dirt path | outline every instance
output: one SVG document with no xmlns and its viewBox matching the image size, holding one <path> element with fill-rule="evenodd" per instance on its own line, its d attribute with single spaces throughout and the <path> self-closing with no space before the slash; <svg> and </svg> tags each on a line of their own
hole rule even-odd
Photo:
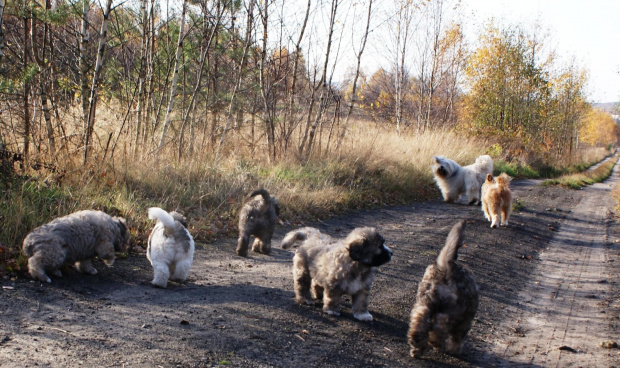
<svg viewBox="0 0 620 368">
<path fill-rule="evenodd" d="M 234 256 L 235 238 L 198 246 L 188 283 L 171 285 L 166 290 L 151 287 L 152 270 L 143 252 L 134 253 L 109 269 L 95 261 L 100 274 L 86 277 L 67 268 L 64 277 L 45 285 L 22 277 L 0 280 L 0 367 L 293 367 L 471 367 L 532 365 L 537 366 L 619 366 L 619 350 L 598 348 L 600 341 L 619 336 L 620 290 L 617 268 L 620 257 L 617 226 L 607 211 L 613 205 L 608 193 L 610 182 L 579 191 L 542 187 L 533 181 L 519 181 L 513 187 L 519 210 L 514 213 L 509 228 L 490 229 L 479 207 L 433 201 L 356 213 L 310 224 L 336 236 L 344 236 L 356 226 L 376 225 L 394 252 L 394 260 L 380 268 L 371 292 L 370 309 L 375 321 L 366 324 L 352 319 L 349 300 L 344 303 L 341 317 L 328 316 L 318 308 L 295 304 L 291 271 L 292 252 L 279 249 L 280 239 L 293 227 L 278 227 L 271 256 L 254 255 L 246 259 Z M 432 353 L 415 363 L 409 356 L 406 340 L 409 313 L 414 302 L 417 285 L 427 265 L 435 258 L 451 226 L 460 218 L 467 219 L 466 244 L 458 258 L 472 270 L 481 289 L 480 308 L 461 357 Z M 577 248 L 580 252 L 570 261 L 563 260 Z M 556 350 L 563 344 L 577 352 Z"/>
<path fill-rule="evenodd" d="M 612 338 L 618 338 L 617 331 L 612 331 L 609 321 L 609 301 L 614 295 L 610 282 L 618 273 L 618 268 L 610 266 L 617 260 L 617 252 L 610 252 L 608 241 L 608 228 L 612 219 L 613 200 L 609 196 L 610 189 L 619 181 L 617 165 L 612 177 L 604 183 L 595 184 L 585 189 L 586 195 L 562 222 L 549 245 L 540 255 L 541 263 L 534 272 L 525 289 L 520 294 L 520 307 L 512 317 L 513 321 L 509 325 L 515 332 L 498 341 L 492 351 L 510 365 L 556 367 L 610 367 L 620 364 L 620 356 L 617 351 L 601 348 L 601 343 Z"/>
</svg>

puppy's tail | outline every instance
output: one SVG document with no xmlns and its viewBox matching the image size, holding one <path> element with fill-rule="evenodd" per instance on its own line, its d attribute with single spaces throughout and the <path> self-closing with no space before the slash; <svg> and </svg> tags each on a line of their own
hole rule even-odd
<svg viewBox="0 0 620 368">
<path fill-rule="evenodd" d="M 168 213 L 162 209 L 157 207 L 152 207 L 148 209 L 148 213 L 149 219 L 157 220 L 162 223 L 165 228 L 175 228 L 175 219 Z"/>
<path fill-rule="evenodd" d="M 307 239 L 307 237 L 308 233 L 302 229 L 298 229 L 287 233 L 281 243 L 281 247 L 284 249 L 287 249 L 294 245 L 296 241 L 303 241 Z"/>
<path fill-rule="evenodd" d="M 465 226 L 465 220 L 461 220 L 454 225 L 449 234 L 446 241 L 445 245 L 441 251 L 438 257 L 436 262 L 439 269 L 443 271 L 448 271 L 451 262 L 455 261 L 457 258 L 457 254 L 458 250 L 462 244 L 463 235 L 463 231 Z"/>
<path fill-rule="evenodd" d="M 249 197 L 251 198 L 257 195 L 261 195 L 264 199 L 266 203 L 267 202 L 270 200 L 270 196 L 268 192 L 268 191 L 263 188 L 262 188 L 252 192 Z"/>
</svg>

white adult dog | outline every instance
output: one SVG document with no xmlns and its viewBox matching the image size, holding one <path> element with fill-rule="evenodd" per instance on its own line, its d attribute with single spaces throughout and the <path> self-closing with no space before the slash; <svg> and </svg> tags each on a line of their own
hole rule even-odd
<svg viewBox="0 0 620 368">
<path fill-rule="evenodd" d="M 176 281 L 185 281 L 192 265 L 195 246 L 193 238 L 187 229 L 186 219 L 181 215 L 175 212 L 168 213 L 161 208 L 153 207 L 148 209 L 148 215 L 150 219 L 154 219 L 158 221 L 150 235 L 148 241 L 147 257 L 154 269 L 154 277 L 151 283 L 155 286 L 165 288 L 169 279 Z"/>
<path fill-rule="evenodd" d="M 470 165 L 462 167 L 453 160 L 440 156 L 433 156 L 433 161 L 432 170 L 434 175 L 434 179 L 442 194 L 445 202 L 452 202 L 458 199 L 461 194 L 465 194 L 469 204 L 480 204 L 481 198 L 481 187 L 485 180 L 487 174 L 492 174 L 493 170 L 493 159 L 488 155 L 483 155 L 476 158 L 475 162 Z"/>
</svg>

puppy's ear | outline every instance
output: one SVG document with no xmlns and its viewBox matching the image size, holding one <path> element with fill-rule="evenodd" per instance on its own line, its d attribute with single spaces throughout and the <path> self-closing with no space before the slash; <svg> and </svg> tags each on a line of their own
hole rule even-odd
<svg viewBox="0 0 620 368">
<path fill-rule="evenodd" d="M 352 260 L 357 261 L 361 261 L 363 258 L 363 251 L 365 243 L 365 239 L 363 238 L 358 238 L 349 244 L 349 255 Z"/>
<path fill-rule="evenodd" d="M 493 182 L 493 176 L 491 174 L 487 174 L 486 179 L 487 182 Z"/>
</svg>

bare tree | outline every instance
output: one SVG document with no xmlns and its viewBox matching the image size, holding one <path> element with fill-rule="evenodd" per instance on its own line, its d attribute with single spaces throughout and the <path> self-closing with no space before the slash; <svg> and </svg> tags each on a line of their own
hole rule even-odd
<svg viewBox="0 0 620 368">
<path fill-rule="evenodd" d="M 328 31 L 328 36 L 324 62 L 320 78 L 313 89 L 311 105 L 308 114 L 308 119 L 303 137 L 299 149 L 299 156 L 305 161 L 308 159 L 313 145 L 317 127 L 327 106 L 330 95 L 330 90 L 327 84 L 327 72 L 329 63 L 332 44 L 333 34 L 335 26 L 338 4 L 338 0 L 331 0 L 330 19 Z M 314 98 L 318 90 L 320 90 L 319 104 L 314 119 L 310 122 L 310 117 L 312 113 L 312 108 L 315 102 Z"/>
<path fill-rule="evenodd" d="M 359 51 L 356 55 L 357 62 L 353 80 L 352 85 L 351 99 L 347 110 L 347 114 L 345 118 L 345 121 L 341 129 L 338 139 L 336 149 L 339 149 L 341 143 L 345 136 L 348 126 L 349 120 L 353 110 L 353 108 L 357 100 L 357 83 L 360 73 L 361 58 L 365 48 L 368 37 L 369 32 L 372 9 L 373 0 L 369 0 L 368 7 L 365 31 L 362 37 L 361 43 Z"/>
<path fill-rule="evenodd" d="M 4 43 L 3 18 L 4 10 L 5 6 L 5 2 L 4 0 L 0 0 L 0 61 L 1 63 L 3 57 Z"/>
<path fill-rule="evenodd" d="M 284 130 L 284 150 L 288 149 L 288 143 L 291 135 L 294 129 L 297 125 L 293 121 L 295 98 L 297 90 L 298 76 L 299 64 L 301 57 L 301 43 L 305 33 L 311 8 L 311 0 L 308 0 L 304 18 L 302 25 L 295 47 L 294 61 L 293 63 L 291 87 L 290 92 L 288 106 L 285 112 L 285 122 L 289 128 Z"/>
<path fill-rule="evenodd" d="M 101 27 L 99 43 L 97 57 L 91 86 L 89 102 L 89 111 L 86 129 L 84 136 L 84 148 L 83 163 L 85 166 L 88 160 L 89 148 L 95 120 L 96 107 L 98 95 L 98 89 L 99 77 L 103 66 L 105 49 L 107 38 L 107 26 L 111 9 L 112 0 L 107 0 L 104 10 L 103 18 Z"/>
<path fill-rule="evenodd" d="M 85 131 L 88 124 L 89 101 L 88 96 L 90 95 L 89 90 L 89 81 L 88 72 L 89 68 L 87 60 L 87 47 L 90 39 L 89 34 L 90 0 L 82 0 L 82 14 L 79 43 L 79 58 L 80 82 L 81 92 L 82 110 L 83 128 Z"/>
<path fill-rule="evenodd" d="M 46 51 L 52 42 L 52 38 L 49 23 L 44 20 L 43 37 L 42 45 L 38 48 L 36 39 L 37 33 L 37 19 L 33 16 L 31 19 L 31 29 L 30 33 L 31 39 L 31 49 L 33 57 L 39 69 L 39 91 L 41 107 L 46 125 L 49 154 L 53 157 L 56 151 L 53 125 L 52 127 L 50 108 L 48 102 L 48 98 L 50 86 L 49 78 L 51 66 L 50 58 Z M 45 0 L 45 11 L 48 12 L 51 8 L 51 4 L 50 0 Z"/>
<path fill-rule="evenodd" d="M 207 40 L 203 47 L 200 57 L 198 74 L 192 96 L 183 119 L 180 131 L 179 138 L 178 157 L 182 157 L 184 131 L 190 115 L 195 109 L 195 103 L 202 85 L 202 81 L 208 54 L 212 47 L 212 44 L 218 28 L 221 23 L 224 12 L 224 10 L 219 1 L 216 7 L 215 20 L 211 25 L 210 32 L 209 29 L 209 23 L 207 20 L 207 10 L 205 7 L 204 11 L 203 38 Z"/>
<path fill-rule="evenodd" d="M 170 93 L 167 111 L 165 117 L 160 140 L 157 151 L 158 155 L 165 144 L 165 139 L 166 133 L 170 124 L 171 114 L 173 109 L 177 86 L 177 82 L 180 63 L 180 58 L 183 45 L 185 23 L 187 4 L 187 0 L 183 1 L 180 25 L 179 36 L 176 49 L 175 63 L 172 82 L 170 88 Z"/>
<path fill-rule="evenodd" d="M 251 45 L 252 45 L 253 41 L 251 36 L 254 25 L 254 12 L 255 0 L 249 0 L 249 3 L 247 7 L 247 16 L 245 40 L 245 44 L 238 67 L 237 78 L 231 94 L 225 126 L 219 141 L 215 156 L 215 160 L 218 160 L 221 149 L 226 137 L 227 132 L 231 127 L 233 118 L 235 101 L 236 95 L 241 87 L 241 83 L 243 78 L 247 55 Z"/>
<path fill-rule="evenodd" d="M 394 60 L 393 70 L 394 68 L 395 110 L 394 115 L 396 130 L 399 135 L 403 121 L 404 98 L 406 86 L 408 82 L 409 74 L 406 62 L 408 58 L 408 46 L 409 38 L 413 30 L 412 31 L 414 9 L 412 1 L 402 0 L 396 5 L 399 7 L 395 21 L 395 31 Z"/>
</svg>

